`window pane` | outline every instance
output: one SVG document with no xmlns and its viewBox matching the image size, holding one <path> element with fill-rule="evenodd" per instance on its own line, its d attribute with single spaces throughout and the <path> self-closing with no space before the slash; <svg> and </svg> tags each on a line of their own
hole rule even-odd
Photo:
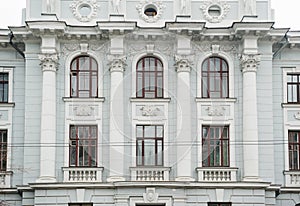
<svg viewBox="0 0 300 206">
<path fill-rule="evenodd" d="M 142 158 L 143 158 L 142 153 L 143 144 L 142 146 L 142 140 L 138 140 L 140 141 L 137 141 L 137 165 L 143 165 Z"/>
<path fill-rule="evenodd" d="M 154 140 L 144 140 L 144 157 L 145 165 L 155 165 L 155 144 Z"/>
<path fill-rule="evenodd" d="M 163 165 L 163 150 L 162 141 L 160 140 L 158 141 L 157 142 L 157 165 Z"/>
</svg>

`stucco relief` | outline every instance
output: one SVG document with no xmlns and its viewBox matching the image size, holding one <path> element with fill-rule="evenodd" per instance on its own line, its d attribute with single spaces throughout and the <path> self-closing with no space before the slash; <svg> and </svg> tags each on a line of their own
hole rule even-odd
<svg viewBox="0 0 300 206">
<path fill-rule="evenodd" d="M 145 1 L 141 1 L 136 7 L 137 11 L 138 11 L 139 15 L 145 22 L 152 23 L 157 22 L 161 17 L 163 13 L 166 6 L 160 1 L 150 0 L 143 0 Z M 151 7 L 150 6 L 156 9 L 157 14 L 154 16 L 146 16 L 144 12 L 147 7 Z"/>
<path fill-rule="evenodd" d="M 226 108 L 222 106 L 208 106 L 206 109 L 208 117 L 209 116 L 224 116 L 226 111 Z"/>
<path fill-rule="evenodd" d="M 90 116 L 94 115 L 94 107 L 86 105 L 78 105 L 80 106 L 73 107 L 74 112 L 75 116 Z"/>
<path fill-rule="evenodd" d="M 240 60 L 242 68 L 242 72 L 256 72 L 259 64 L 260 62 L 260 55 L 258 54 L 243 54 L 240 56 Z"/>
<path fill-rule="evenodd" d="M 204 2 L 202 6 L 200 6 L 200 8 L 202 11 L 205 19 L 212 23 L 218 23 L 222 21 L 226 16 L 228 13 L 230 9 L 230 5 L 227 4 L 227 2 L 218 0 L 212 0 Z M 210 13 L 210 9 L 213 7 L 218 8 L 218 10 L 219 14 L 213 15 Z"/>
<path fill-rule="evenodd" d="M 58 55 L 56 54 L 42 54 L 38 55 L 38 56 L 41 62 L 40 64 L 42 68 L 43 71 L 54 71 L 54 73 L 57 69 L 58 65 Z"/>
<path fill-rule="evenodd" d="M 81 22 L 88 22 L 92 20 L 92 19 L 96 17 L 98 11 L 99 5 L 98 5 L 96 0 L 73 0 L 73 2 L 70 6 L 70 7 L 75 18 Z"/>
<path fill-rule="evenodd" d="M 155 192 L 155 188 L 146 188 L 146 193 L 143 193 L 144 202 L 147 203 L 157 203 L 158 201 L 158 193 Z"/>
<path fill-rule="evenodd" d="M 126 64 L 126 56 L 113 55 L 109 55 L 108 58 L 109 63 L 108 64 L 110 72 L 123 72 L 125 70 Z"/>
<path fill-rule="evenodd" d="M 300 120 L 300 112 L 296 112 L 294 115 L 294 117 L 296 120 Z"/>
<path fill-rule="evenodd" d="M 160 109 L 160 108 L 153 105 L 145 105 L 144 107 L 143 105 L 140 109 L 142 116 L 158 116 L 161 110 Z"/>
<path fill-rule="evenodd" d="M 193 56 L 189 56 L 175 55 L 175 63 L 176 71 L 179 72 L 190 72 L 193 62 Z"/>
<path fill-rule="evenodd" d="M 235 54 L 239 53 L 238 52 L 238 46 L 234 44 L 231 42 L 219 44 L 215 43 L 211 43 L 207 42 L 208 43 L 204 43 L 194 44 L 193 46 L 193 50 L 197 51 L 206 52 L 210 52 L 213 54 L 221 52 Z"/>
</svg>

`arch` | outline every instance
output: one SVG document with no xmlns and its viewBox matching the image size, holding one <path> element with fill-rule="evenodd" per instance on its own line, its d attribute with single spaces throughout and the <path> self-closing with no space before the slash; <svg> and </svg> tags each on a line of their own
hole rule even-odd
<svg viewBox="0 0 300 206">
<path fill-rule="evenodd" d="M 162 93 L 161 97 L 159 96 L 154 97 L 152 98 L 164 98 L 168 97 L 168 71 L 168 62 L 165 57 L 164 57 L 160 54 L 155 52 L 151 54 L 149 54 L 145 52 L 135 56 L 132 61 L 132 96 L 133 98 L 137 97 L 137 81 L 137 68 L 138 64 L 142 59 L 147 58 L 152 58 L 157 59 L 157 62 L 160 62 L 162 65 L 162 70 L 161 72 L 163 76 L 162 79 Z M 139 98 L 148 98 L 146 97 L 138 97 Z"/>
<path fill-rule="evenodd" d="M 89 57 L 95 60 L 95 62 L 97 65 L 97 86 L 96 91 L 97 89 L 97 95 L 94 97 L 102 97 L 103 95 L 103 71 L 102 62 L 99 57 L 95 53 L 88 51 L 87 53 L 83 53 L 80 51 L 76 51 L 72 53 L 66 58 L 65 65 L 65 97 L 72 97 L 71 94 L 71 70 L 71 66 L 73 62 L 76 58 L 83 57 Z"/>
<path fill-rule="evenodd" d="M 225 53 L 221 52 L 220 52 L 217 54 L 213 54 L 210 52 L 209 52 L 200 57 L 197 64 L 197 97 L 202 97 L 202 66 L 205 60 L 206 60 L 212 57 L 217 58 L 223 59 L 227 64 L 228 70 L 228 93 L 227 97 L 229 98 L 233 98 L 234 96 L 234 66 L 232 58 Z"/>
</svg>

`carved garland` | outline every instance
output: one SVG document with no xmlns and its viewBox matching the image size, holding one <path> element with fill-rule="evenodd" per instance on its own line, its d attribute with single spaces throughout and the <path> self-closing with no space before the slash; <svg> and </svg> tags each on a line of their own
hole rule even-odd
<svg viewBox="0 0 300 206">
<path fill-rule="evenodd" d="M 141 1 L 136 7 L 137 10 L 141 18 L 145 21 L 149 23 L 153 23 L 158 21 L 161 17 L 163 13 L 166 6 L 159 1 L 149 0 L 144 0 L 146 1 Z M 157 11 L 157 14 L 154 16 L 148 16 L 144 14 L 146 7 L 151 7 L 155 7 Z"/>
<path fill-rule="evenodd" d="M 70 7 L 75 18 L 79 20 L 81 22 L 88 22 L 92 20 L 97 15 L 97 11 L 99 7 L 96 0 L 73 0 L 73 2 L 70 6 Z M 86 15 L 81 14 L 80 11 L 83 7 L 89 8 L 90 9 L 90 13 Z"/>
<path fill-rule="evenodd" d="M 203 4 L 200 8 L 202 11 L 205 19 L 212 23 L 218 23 L 222 21 L 226 16 L 228 13 L 230 9 L 230 6 L 225 2 L 223 2 L 219 0 L 211 0 L 203 3 Z M 209 9 L 214 6 L 220 8 L 220 15 L 218 15 L 214 16 L 209 13 Z"/>
<path fill-rule="evenodd" d="M 257 70 L 257 68 L 260 62 L 260 55 L 258 54 L 242 54 L 240 57 L 241 64 L 242 68 L 242 72 L 256 72 Z"/>
</svg>

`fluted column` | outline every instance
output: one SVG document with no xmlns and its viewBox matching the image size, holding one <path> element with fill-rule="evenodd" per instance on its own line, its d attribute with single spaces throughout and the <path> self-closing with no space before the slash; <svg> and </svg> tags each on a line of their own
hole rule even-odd
<svg viewBox="0 0 300 206">
<path fill-rule="evenodd" d="M 42 93 L 42 100 L 41 123 L 41 130 L 40 145 L 41 143 L 40 152 L 40 176 L 37 182 L 52 182 L 56 181 L 55 163 L 56 149 L 56 87 L 56 72 L 58 64 L 58 58 L 57 54 L 40 54 L 39 57 L 41 61 L 41 66 L 43 74 Z"/>
<path fill-rule="evenodd" d="M 191 144 L 192 140 L 191 127 L 191 111 L 190 78 L 191 62 L 187 56 L 179 56 L 179 55 L 175 57 L 176 64 L 177 78 L 177 134 L 176 138 L 177 148 L 177 174 L 176 181 L 193 181 L 191 167 Z"/>
<path fill-rule="evenodd" d="M 117 55 L 113 56 L 109 56 L 110 60 L 109 66 L 111 74 L 110 97 L 110 158 L 109 177 L 107 181 L 111 182 L 120 181 L 125 181 L 124 174 L 124 155 L 125 157 L 124 148 L 124 112 L 123 89 L 123 74 L 125 67 L 125 61 L 126 61 L 125 57 L 121 57 Z"/>
<path fill-rule="evenodd" d="M 243 54 L 241 57 L 241 62 L 243 77 L 243 147 L 244 165 L 244 169 L 243 180 L 248 181 L 259 180 L 259 170 L 258 147 L 258 128 L 257 105 L 256 78 L 256 74 L 259 63 L 259 54 Z"/>
</svg>

